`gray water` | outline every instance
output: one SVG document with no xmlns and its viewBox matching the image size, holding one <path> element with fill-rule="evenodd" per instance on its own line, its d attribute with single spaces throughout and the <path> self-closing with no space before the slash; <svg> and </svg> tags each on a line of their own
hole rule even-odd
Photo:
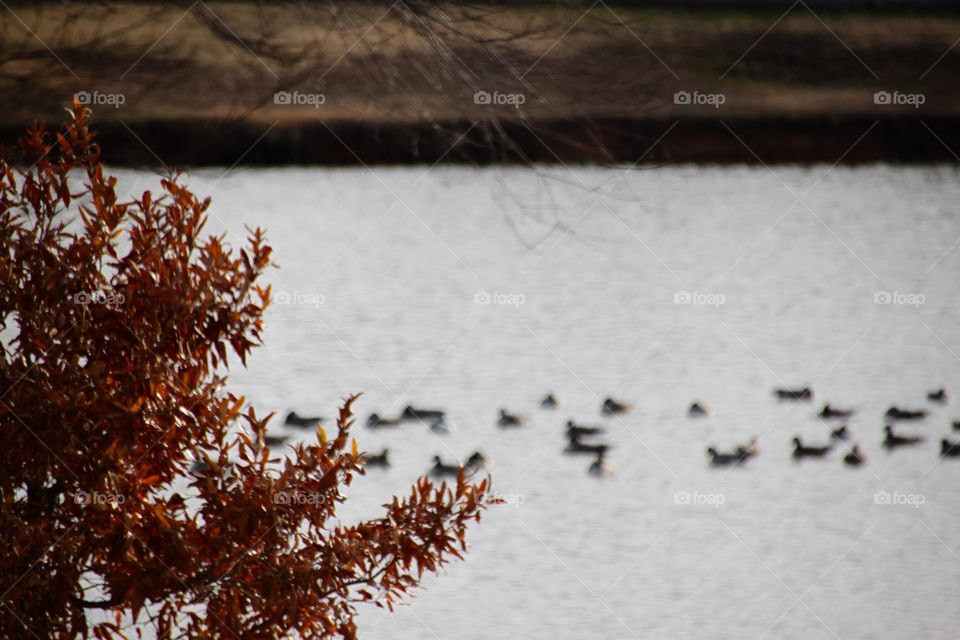
<svg viewBox="0 0 960 640">
<path fill-rule="evenodd" d="M 940 461 L 938 449 L 960 407 L 929 405 L 925 392 L 942 386 L 960 395 L 960 326 L 957 322 L 960 182 L 955 167 L 812 167 L 805 168 L 513 169 L 289 169 L 197 172 L 188 179 L 194 190 L 213 196 L 209 231 L 227 233 L 237 247 L 246 224 L 266 227 L 278 268 L 267 274 L 278 302 L 267 311 L 265 341 L 244 369 L 233 369 L 230 386 L 263 411 L 333 414 L 342 396 L 363 390 L 358 413 L 394 414 L 407 404 L 447 409 L 456 433 L 442 437 L 411 423 L 389 433 L 356 429 L 363 450 L 391 449 L 394 466 L 359 478 L 341 515 L 345 522 L 378 515 L 380 505 L 427 471 L 434 453 L 450 461 L 481 448 L 490 458 L 495 491 L 509 502 L 490 510 L 468 538 L 472 549 L 392 614 L 362 607 L 361 637 L 398 639 L 833 638 L 957 638 L 960 588 L 960 459 Z M 814 444 L 828 441 L 829 426 L 814 415 L 824 402 L 859 409 L 847 423 L 870 462 L 860 470 L 843 466 L 844 444 L 823 460 L 793 462 L 790 441 L 795 434 Z M 607 427 L 615 473 L 603 479 L 586 474 L 589 458 L 563 456 L 562 424 L 569 418 Z M 931 409 L 930 418 L 899 430 L 928 436 L 924 444 L 887 453 L 881 445 L 884 410 L 892 403 Z M 704 447 L 727 449 L 758 435 L 762 453 L 741 469 L 709 469 Z M 812 403 L 777 403 L 771 388 L 813 385 Z M 636 404 L 636 410 L 616 420 L 600 416 L 599 403 L 607 394 Z M 525 429 L 502 431 L 494 425 L 500 406 L 530 416 Z M 684 413 L 694 399 L 712 406 L 713 416 L 696 421 Z M 566 405 L 556 412 L 539 409 L 539 399 L 552 390 Z M 124 181 L 135 191 L 155 181 L 146 174 L 125 172 Z M 502 304 L 475 303 L 483 291 Z"/>
</svg>

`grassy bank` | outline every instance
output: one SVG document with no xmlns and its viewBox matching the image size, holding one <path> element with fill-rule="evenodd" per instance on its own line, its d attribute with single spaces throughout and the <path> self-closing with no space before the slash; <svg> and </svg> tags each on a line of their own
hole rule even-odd
<svg viewBox="0 0 960 640">
<path fill-rule="evenodd" d="M 459 122 L 479 122 L 489 138 L 514 129 L 559 133 L 573 123 L 578 146 L 587 148 L 604 123 L 649 130 L 655 123 L 736 120 L 742 127 L 779 125 L 802 136 L 836 136 L 829 124 L 881 121 L 900 128 L 902 122 L 936 121 L 939 134 L 951 139 L 960 107 L 960 48 L 952 48 L 960 35 L 960 15 L 949 13 L 812 12 L 799 5 L 784 16 L 781 11 L 653 11 L 599 3 L 590 11 L 575 7 L 491 6 L 421 14 L 385 4 L 288 4 L 237 2 L 170 6 L 153 3 L 109 2 L 92 4 L 44 4 L 13 7 L 0 22 L 0 127 L 5 135 L 37 119 L 58 120 L 69 95 L 79 91 L 91 96 L 101 128 L 131 131 L 127 145 L 139 145 L 135 132 L 201 130 L 240 135 L 276 126 L 320 140 L 309 131 L 328 126 L 335 131 L 360 127 L 372 141 L 379 130 L 405 129 L 414 142 L 433 129 L 460 131 Z M 324 161 L 322 148 L 306 154 L 306 161 Z M 877 91 L 891 94 L 890 104 L 875 100 Z M 707 160 L 726 153 L 718 149 L 703 156 Z M 275 102 L 278 91 L 292 98 Z M 478 92 L 493 96 L 488 105 Z M 587 160 L 604 154 L 584 153 Z"/>
</svg>

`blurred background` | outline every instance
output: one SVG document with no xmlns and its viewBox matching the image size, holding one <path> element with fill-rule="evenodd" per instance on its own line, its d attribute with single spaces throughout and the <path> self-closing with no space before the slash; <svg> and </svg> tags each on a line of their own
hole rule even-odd
<svg viewBox="0 0 960 640">
<path fill-rule="evenodd" d="M 960 16 L 951 0 L 687 0 L 683 2 L 461 2 L 217 1 L 142 2 L 101 0 L 88 2 L 6 2 L 0 20 L 0 140 L 9 145 L 23 127 L 39 118 L 58 120 L 70 95 L 78 92 L 93 106 L 109 157 L 126 164 L 328 164 L 436 162 L 604 162 L 663 161 L 730 162 L 832 162 L 849 150 L 845 161 L 956 161 Z"/>
</svg>

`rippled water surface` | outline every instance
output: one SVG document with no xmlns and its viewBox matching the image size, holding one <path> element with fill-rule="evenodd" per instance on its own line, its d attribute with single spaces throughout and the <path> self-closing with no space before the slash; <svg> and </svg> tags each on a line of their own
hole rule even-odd
<svg viewBox="0 0 960 640">
<path fill-rule="evenodd" d="M 955 168 L 804 168 L 514 169 L 299 169 L 196 172 L 189 184 L 213 197 L 210 230 L 239 240 L 246 224 L 266 227 L 279 268 L 269 274 L 277 301 L 266 317 L 265 346 L 232 375 L 232 387 L 261 409 L 332 415 L 341 396 L 363 390 L 359 412 L 394 414 L 407 404 L 446 408 L 457 433 L 442 437 L 410 423 L 392 432 L 356 429 L 363 449 L 390 448 L 394 466 L 359 479 L 341 516 L 348 521 L 375 515 L 392 494 L 404 492 L 436 454 L 452 461 L 480 448 L 490 457 L 495 489 L 511 502 L 490 511 L 472 533 L 466 562 L 454 563 L 391 616 L 371 608 L 360 613 L 363 637 L 396 639 L 833 638 L 956 638 L 960 614 L 960 459 L 939 461 L 938 450 L 960 408 L 927 404 L 925 392 L 942 386 L 960 395 L 959 180 Z M 841 464 L 846 444 L 821 461 L 792 462 L 790 438 L 826 443 L 830 428 L 814 415 L 824 401 L 859 409 L 848 425 L 870 462 L 856 471 Z M 588 458 L 563 456 L 562 424 L 569 418 L 606 427 L 616 473 L 607 479 L 587 476 Z M 931 409 L 928 420 L 899 428 L 928 436 L 924 444 L 887 453 L 881 445 L 884 412 L 891 403 Z M 763 452 L 742 469 L 708 469 L 704 447 L 728 449 L 756 435 Z M 813 403 L 776 403 L 770 389 L 780 385 L 813 385 Z M 599 403 L 607 394 L 636 404 L 636 410 L 617 420 L 600 417 Z M 500 406 L 530 416 L 525 429 L 504 432 L 494 425 Z M 695 421 L 684 414 L 693 399 L 713 406 L 714 416 Z M 541 410 L 537 400 L 551 390 L 566 403 L 560 411 Z M 144 189 L 153 177 L 125 172 L 130 189 Z M 474 302 L 486 291 L 494 304 Z"/>
</svg>

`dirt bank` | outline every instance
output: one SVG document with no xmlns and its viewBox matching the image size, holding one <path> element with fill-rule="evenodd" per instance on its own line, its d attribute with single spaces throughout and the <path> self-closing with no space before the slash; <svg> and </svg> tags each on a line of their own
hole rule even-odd
<svg viewBox="0 0 960 640">
<path fill-rule="evenodd" d="M 113 162 L 178 164 L 411 162 L 458 161 L 626 161 L 779 162 L 888 160 L 903 161 L 955 161 L 960 123 L 960 14 L 929 12 L 815 12 L 797 4 L 791 11 L 644 10 L 600 3 L 592 8 L 490 5 L 423 13 L 379 3 L 202 3 L 192 4 L 109 2 L 14 4 L 0 22 L 0 141 L 9 146 L 23 127 L 38 119 L 58 121 L 69 96 L 78 93 L 92 104 Z"/>
</svg>

